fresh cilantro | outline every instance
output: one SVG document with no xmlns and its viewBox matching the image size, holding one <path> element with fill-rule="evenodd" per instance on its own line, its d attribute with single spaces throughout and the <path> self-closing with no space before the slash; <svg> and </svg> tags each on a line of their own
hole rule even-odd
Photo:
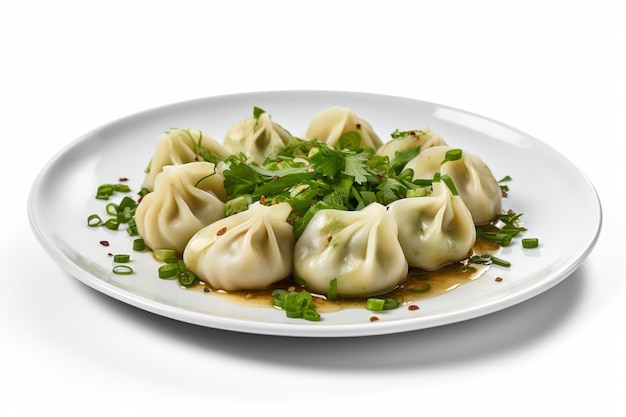
<svg viewBox="0 0 626 417">
<path fill-rule="evenodd" d="M 390 167 L 394 170 L 395 173 L 399 174 L 407 163 L 414 158 L 420 153 L 420 147 L 419 146 L 403 151 L 397 151 L 394 156 L 390 163 Z"/>
<path fill-rule="evenodd" d="M 367 165 L 368 155 L 364 152 L 357 153 L 346 156 L 345 161 L 343 172 L 345 174 L 354 177 L 354 182 L 361 184 L 367 181 L 367 176 L 370 172 Z"/>
<path fill-rule="evenodd" d="M 431 184 L 412 180 L 412 170 L 402 171 L 404 164 L 419 152 L 419 148 L 396 153 L 391 162 L 387 156 L 376 155 L 373 149 L 353 148 L 356 136 L 348 134 L 339 150 L 319 141 L 310 141 L 292 137 L 289 142 L 278 154 L 269 156 L 262 164 L 248 163 L 244 155 L 232 156 L 225 161 L 228 168 L 224 170 L 224 183 L 229 200 L 244 195 L 245 199 L 239 200 L 250 203 L 258 200 L 267 205 L 279 202 L 288 202 L 293 210 L 287 220 L 294 226 L 294 235 L 298 238 L 314 214 L 320 210 L 328 209 L 347 210 L 359 210 L 374 202 L 386 205 L 396 200 L 411 196 L 425 195 L 429 192 Z"/>
<path fill-rule="evenodd" d="M 256 120 L 257 119 L 266 111 L 260 108 L 255 106 L 253 109 L 253 116 Z"/>
</svg>

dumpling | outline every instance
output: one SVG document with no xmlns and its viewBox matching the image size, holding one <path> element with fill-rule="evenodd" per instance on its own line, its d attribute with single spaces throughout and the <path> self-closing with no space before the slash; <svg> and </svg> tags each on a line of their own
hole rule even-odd
<svg viewBox="0 0 626 417">
<path fill-rule="evenodd" d="M 175 249 L 180 255 L 192 235 L 205 226 L 224 217 L 225 213 L 224 207 L 227 196 L 223 183 L 223 177 L 217 172 L 213 163 L 207 162 L 192 162 L 187 164 L 165 166 L 160 174 L 156 177 L 154 191 L 144 196 L 135 211 L 135 220 L 138 232 L 148 247 L 154 250 L 159 249 Z"/>
<path fill-rule="evenodd" d="M 377 149 L 376 154 L 387 156 L 391 161 L 395 156 L 396 152 L 402 152 L 419 147 L 420 151 L 427 149 L 434 146 L 445 146 L 447 144 L 441 136 L 429 128 L 425 128 L 424 130 L 413 130 L 401 132 L 396 135 L 390 140 Z"/>
<path fill-rule="evenodd" d="M 163 133 L 157 138 L 156 149 L 148 167 L 146 173 L 142 186 L 150 191 L 154 190 L 154 181 L 156 177 L 162 170 L 164 166 L 183 164 L 190 162 L 201 161 L 206 161 L 208 158 L 203 158 L 203 154 L 207 152 L 212 153 L 220 159 L 226 159 L 230 154 L 217 140 L 197 129 L 177 129 L 173 128 Z"/>
<path fill-rule="evenodd" d="M 392 217 L 387 214 L 386 207 L 378 203 L 373 203 L 358 211 L 346 211 L 331 209 L 321 210 L 315 214 L 296 243 L 294 251 L 294 279 L 316 293 L 327 294 L 331 281 L 336 278 L 337 295 L 348 297 L 370 296 L 390 291 L 407 277 L 408 265 L 398 240 L 398 226 Z"/>
<path fill-rule="evenodd" d="M 231 127 L 226 133 L 224 141 L 224 147 L 233 154 L 243 153 L 248 157 L 248 161 L 262 164 L 267 156 L 276 153 L 287 145 L 291 137 L 290 133 L 278 124 L 273 121 L 268 113 L 261 111 L 259 114 L 251 118 L 245 119 Z"/>
<path fill-rule="evenodd" d="M 360 142 L 357 146 L 353 146 L 353 149 L 360 148 L 371 148 L 376 150 L 382 145 L 382 141 L 369 123 L 356 115 L 350 109 L 338 106 L 334 106 L 324 110 L 316 114 L 309 124 L 304 135 L 304 139 L 311 140 L 316 139 L 327 144 L 332 147 L 337 148 L 343 135 L 356 132 L 360 138 Z"/>
<path fill-rule="evenodd" d="M 220 220 L 202 229 L 191 238 L 183 253 L 183 259 L 187 268 L 199 278 L 214 288 L 229 291 L 262 289 L 291 275 L 293 263 L 293 249 L 295 242 L 292 225 L 286 221 L 292 209 L 288 203 L 284 203 L 268 206 L 255 202 L 246 210 Z"/>
<path fill-rule="evenodd" d="M 405 165 L 404 169 L 412 169 L 414 173 L 413 179 L 432 179 L 435 173 L 447 174 L 452 180 L 460 196 L 463 200 L 471 213 L 475 224 L 478 225 L 487 224 L 502 212 L 502 192 L 501 187 L 489 168 L 479 157 L 464 150 L 460 150 L 449 146 L 436 146 L 423 151 Z M 450 150 L 457 155 L 457 159 L 447 160 L 446 156 Z M 458 151 L 462 152 L 458 158 Z"/>
<path fill-rule="evenodd" d="M 454 195 L 444 181 L 433 182 L 433 189 L 431 194 L 427 196 L 401 199 L 388 204 L 388 214 L 394 218 L 399 227 L 398 239 L 410 266 L 430 271 L 435 270 L 447 264 L 461 260 L 467 257 L 475 243 L 476 231 L 471 214 L 463 201 L 458 195 Z"/>
</svg>

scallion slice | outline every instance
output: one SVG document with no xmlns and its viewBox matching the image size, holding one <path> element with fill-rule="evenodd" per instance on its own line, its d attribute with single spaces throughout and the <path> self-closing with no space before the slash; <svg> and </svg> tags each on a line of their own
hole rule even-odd
<svg viewBox="0 0 626 417">
<path fill-rule="evenodd" d="M 538 238 L 523 238 L 522 240 L 522 244 L 523 248 L 532 249 L 532 248 L 536 248 L 539 246 L 539 242 Z"/>
<path fill-rule="evenodd" d="M 158 274 L 159 278 L 164 279 L 173 279 L 177 277 L 179 269 L 177 264 L 173 263 L 169 263 L 171 264 L 165 264 L 159 267 L 158 272 Z"/>
<path fill-rule="evenodd" d="M 511 263 L 510 262 L 503 259 L 497 257 L 491 256 L 491 260 L 493 263 L 493 264 L 504 267 L 510 267 L 511 265 Z"/>
<path fill-rule="evenodd" d="M 367 310 L 374 311 L 382 311 L 385 303 L 385 299 L 375 298 L 367 298 L 365 307 Z"/>
<path fill-rule="evenodd" d="M 113 261 L 117 263 L 128 263 L 130 260 L 130 255 L 126 254 L 115 254 L 113 258 Z"/>
<path fill-rule="evenodd" d="M 145 242 L 143 239 L 139 238 L 133 241 L 133 250 L 136 251 L 144 251 L 146 247 Z"/>
<path fill-rule="evenodd" d="M 186 269 L 181 269 L 179 265 L 179 267 L 177 277 L 180 284 L 181 285 L 186 288 L 192 287 L 196 285 L 198 281 L 196 275 L 192 272 Z"/>
<path fill-rule="evenodd" d="M 177 255 L 175 250 L 169 249 L 158 249 L 153 251 L 153 256 L 156 261 L 161 262 L 171 263 L 177 261 Z"/>
<path fill-rule="evenodd" d="M 103 224 L 103 220 L 96 214 L 90 214 L 87 219 L 87 223 L 89 227 L 95 227 L 99 226 Z"/>
<path fill-rule="evenodd" d="M 461 159 L 462 155 L 462 150 L 460 149 L 452 149 L 448 151 L 447 151 L 445 155 L 444 160 L 440 163 L 443 164 L 449 161 L 455 161 Z"/>
<path fill-rule="evenodd" d="M 330 282 L 327 297 L 330 300 L 336 300 L 337 298 L 337 278 L 333 278 Z"/>
<path fill-rule="evenodd" d="M 129 275 L 133 273 L 133 269 L 130 266 L 126 265 L 115 265 L 112 270 L 114 274 L 121 275 Z"/>
</svg>

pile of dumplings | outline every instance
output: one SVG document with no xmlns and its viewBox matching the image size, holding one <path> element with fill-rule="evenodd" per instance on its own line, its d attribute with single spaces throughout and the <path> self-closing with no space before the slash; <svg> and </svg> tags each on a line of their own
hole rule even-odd
<svg viewBox="0 0 626 417">
<path fill-rule="evenodd" d="M 488 224 L 502 212 L 502 191 L 490 169 L 479 157 L 464 150 L 460 159 L 441 163 L 452 148 L 436 133 L 428 129 L 415 131 L 383 142 L 369 123 L 346 107 L 330 107 L 313 116 L 302 139 L 323 141 L 332 147 L 344 133 L 357 131 L 361 138 L 361 148 L 374 148 L 377 154 L 393 158 L 395 153 L 420 146 L 420 152 L 404 166 L 413 170 L 415 179 L 433 179 L 436 173 L 447 174 L 452 180 L 458 192 L 453 192 L 444 181 L 433 181 L 432 192 L 424 196 L 399 199 L 385 206 L 375 202 L 358 211 L 347 211 L 328 209 L 318 211 L 297 240 L 287 219 L 292 209 L 288 203 L 264 205 L 259 202 L 251 203 L 246 210 L 227 216 L 224 209 L 227 199 L 223 173 L 228 163 L 204 161 L 198 151 L 200 146 L 224 160 L 231 155 L 245 154 L 250 162 L 262 164 L 266 157 L 276 153 L 289 142 L 291 135 L 266 113 L 241 121 L 229 129 L 221 143 L 198 129 L 172 129 L 159 136 L 142 187 L 149 191 L 139 203 L 135 215 L 138 232 L 150 249 L 174 249 L 182 258 L 187 268 L 210 287 L 227 291 L 263 289 L 290 276 L 311 292 L 326 295 L 332 280 L 336 285 L 337 295 L 343 297 L 366 297 L 389 292 L 406 279 L 409 267 L 430 271 L 467 258 L 476 241 L 476 225 Z"/>
</svg>

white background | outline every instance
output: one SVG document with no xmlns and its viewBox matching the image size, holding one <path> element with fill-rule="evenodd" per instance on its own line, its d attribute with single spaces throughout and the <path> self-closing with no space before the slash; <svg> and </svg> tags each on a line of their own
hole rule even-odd
<svg viewBox="0 0 626 417">
<path fill-rule="evenodd" d="M 3 2 L 0 8 L 0 115 L 3 144 L 2 260 L 0 302 L 0 414 L 10 416 L 41 412 L 63 415 L 130 415 L 234 412 L 242 411 L 247 415 L 322 415 L 345 410 L 356 416 L 373 413 L 423 415 L 566 415 L 573 412 L 603 416 L 624 415 L 626 286 L 623 263 L 625 220 L 620 205 L 625 157 L 625 7 L 623 1 L 325 1 L 263 1 L 193 2 L 181 0 L 169 2 L 108 1 L 104 2 L 41 1 Z M 94 291 L 63 272 L 42 248 L 29 228 L 26 207 L 29 189 L 41 167 L 58 151 L 84 133 L 110 121 L 149 108 L 195 98 L 240 92 L 293 89 L 320 89 L 370 92 L 410 97 L 469 110 L 520 129 L 551 145 L 578 166 L 595 185 L 603 205 L 604 223 L 599 242 L 585 263 L 563 283 L 535 298 L 499 313 L 453 325 L 391 336 L 339 339 L 302 339 L 238 334 L 181 323 L 136 309 Z"/>
</svg>

